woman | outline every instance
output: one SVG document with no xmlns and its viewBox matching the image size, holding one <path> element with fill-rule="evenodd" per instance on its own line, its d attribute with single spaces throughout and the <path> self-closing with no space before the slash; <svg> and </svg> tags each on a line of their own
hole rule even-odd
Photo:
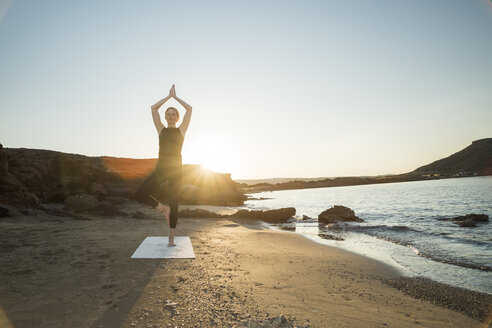
<svg viewBox="0 0 492 328">
<path fill-rule="evenodd" d="M 154 171 L 142 184 L 135 194 L 134 198 L 159 210 L 164 216 L 170 228 L 168 247 L 175 246 L 174 239 L 174 235 L 177 222 L 179 190 L 180 191 L 182 176 L 182 166 L 181 151 L 184 137 L 189 125 L 192 111 L 192 107 L 176 96 L 174 83 L 168 96 L 151 106 L 153 120 L 159 136 L 159 158 Z M 167 108 L 165 112 L 165 118 L 168 124 L 167 129 L 162 123 L 158 111 L 163 104 L 173 96 L 186 110 L 183 120 L 180 126 L 176 128 L 176 124 L 179 119 L 179 113 L 177 109 L 173 107 Z M 157 195 L 161 193 L 160 187 L 162 183 L 167 183 L 164 192 L 167 201 L 162 204 L 156 199 Z"/>
</svg>

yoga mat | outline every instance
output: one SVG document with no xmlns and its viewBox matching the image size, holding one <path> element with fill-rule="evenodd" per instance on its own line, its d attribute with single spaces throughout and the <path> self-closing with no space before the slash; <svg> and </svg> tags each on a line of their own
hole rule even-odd
<svg viewBox="0 0 492 328">
<path fill-rule="evenodd" d="M 135 251 L 131 257 L 132 258 L 171 258 L 190 259 L 194 259 L 195 255 L 193 249 L 190 238 L 187 236 L 174 237 L 174 242 L 177 246 L 169 247 L 167 246 L 168 242 L 168 237 L 146 237 L 140 245 Z"/>
</svg>

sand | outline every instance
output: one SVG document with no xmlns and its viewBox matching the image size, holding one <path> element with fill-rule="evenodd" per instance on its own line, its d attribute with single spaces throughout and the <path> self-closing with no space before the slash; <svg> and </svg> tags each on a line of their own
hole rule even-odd
<svg viewBox="0 0 492 328">
<path fill-rule="evenodd" d="M 393 268 L 368 258 L 339 249 L 317 243 L 292 232 L 268 230 L 260 222 L 247 220 L 179 218 L 177 236 L 190 235 L 197 259 L 129 259 L 134 251 L 146 236 L 165 236 L 169 232 L 158 212 L 130 202 L 121 209 L 129 213 L 140 210 L 156 220 L 144 220 L 127 217 L 101 217 L 85 215 L 88 220 L 42 215 L 17 218 L 1 218 L 0 223 L 0 327 L 31 327 L 232 327 L 262 319 L 274 318 L 282 314 L 292 322 L 308 327 L 485 327 L 487 319 L 455 311 L 408 295 L 382 281 L 397 281 L 402 277 Z M 479 296 L 470 306 L 489 307 Z"/>
</svg>

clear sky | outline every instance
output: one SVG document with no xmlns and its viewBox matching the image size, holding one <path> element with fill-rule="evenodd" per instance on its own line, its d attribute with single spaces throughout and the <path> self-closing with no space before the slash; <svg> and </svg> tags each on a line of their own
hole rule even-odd
<svg viewBox="0 0 492 328">
<path fill-rule="evenodd" d="M 158 135 L 152 120 L 150 106 L 167 95 L 172 84 L 176 84 L 176 93 L 193 107 L 192 119 L 183 146 L 183 163 L 205 164 L 212 170 L 231 173 L 234 179 L 288 177 L 354 176 L 404 173 L 463 149 L 474 140 L 492 136 L 492 6 L 490 0 L 417 0 L 229 1 L 37 1 L 0 1 L 0 141 L 4 147 L 47 149 L 90 156 L 108 156 L 138 158 L 156 158 L 158 153 Z M 162 107 L 175 106 L 184 111 L 173 99 Z"/>
</svg>

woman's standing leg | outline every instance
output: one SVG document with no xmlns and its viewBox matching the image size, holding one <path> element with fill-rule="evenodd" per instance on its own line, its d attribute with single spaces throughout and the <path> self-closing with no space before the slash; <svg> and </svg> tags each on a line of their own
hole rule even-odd
<svg viewBox="0 0 492 328">
<path fill-rule="evenodd" d="M 170 227 L 169 242 L 169 246 L 174 246 L 174 235 L 177 223 L 178 215 L 178 211 L 179 197 L 182 179 L 181 171 L 180 173 L 175 175 L 171 177 L 169 185 L 169 189 L 168 196 L 169 194 L 170 217 Z"/>
</svg>

